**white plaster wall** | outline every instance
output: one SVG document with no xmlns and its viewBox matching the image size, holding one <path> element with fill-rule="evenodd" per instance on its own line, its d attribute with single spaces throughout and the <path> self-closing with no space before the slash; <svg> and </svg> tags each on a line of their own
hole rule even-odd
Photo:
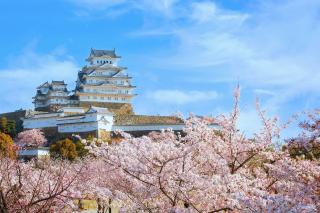
<svg viewBox="0 0 320 213">
<path fill-rule="evenodd" d="M 171 129 L 175 131 L 182 131 L 185 126 L 184 124 L 177 124 L 175 125 L 116 125 L 112 127 L 112 131 L 118 130 L 127 131 L 159 131 L 165 129 Z M 213 129 L 218 129 L 221 127 L 217 126 L 219 125 L 213 124 L 208 126 Z"/>
<path fill-rule="evenodd" d="M 47 103 L 50 104 L 68 104 L 69 102 L 67 99 L 63 98 L 53 98 L 49 99 Z"/>
<path fill-rule="evenodd" d="M 82 116 L 64 117 L 58 118 L 58 119 L 57 123 L 59 124 L 72 123 L 89 122 L 96 122 L 97 120 L 97 114 L 95 113 L 89 113 L 91 114 L 87 114 Z"/>
<path fill-rule="evenodd" d="M 29 118 L 24 119 L 23 123 L 23 127 L 27 129 L 41 128 L 50 127 L 56 127 L 57 123 L 56 117 L 50 117 L 52 118 L 47 118 L 31 119 L 27 119 Z"/>
<path fill-rule="evenodd" d="M 49 89 L 50 88 L 45 87 L 41 87 L 43 88 L 40 88 L 41 93 L 45 94 L 48 93 Z"/>
<path fill-rule="evenodd" d="M 95 102 L 112 103 L 131 103 L 131 99 L 130 98 L 126 98 L 126 100 L 122 100 L 121 98 L 118 98 L 118 100 L 115 100 L 115 99 L 113 96 L 109 101 L 107 97 L 104 97 L 104 99 L 102 99 L 99 97 L 94 98 L 94 96 L 88 95 L 86 96 L 80 96 L 79 100 L 85 102 Z M 90 98 L 87 97 L 90 96 Z"/>
<path fill-rule="evenodd" d="M 100 61 L 103 60 L 101 61 L 106 61 L 110 62 L 111 60 L 111 65 L 109 62 L 108 64 L 112 66 L 117 66 L 119 60 L 118 58 L 104 57 L 93 57 L 89 63 L 89 64 L 93 63 L 91 64 L 97 65 L 101 65 Z"/>
<path fill-rule="evenodd" d="M 85 111 L 85 109 L 80 107 L 65 107 L 60 110 L 60 111 L 64 112 L 75 113 L 84 113 Z"/>
<path fill-rule="evenodd" d="M 113 121 L 113 116 L 111 115 L 102 115 L 98 114 L 98 129 L 102 129 L 108 131 L 112 131 Z"/>
<path fill-rule="evenodd" d="M 64 97 L 68 96 L 68 93 L 63 91 L 51 91 L 50 96 L 60 96 Z"/>
<path fill-rule="evenodd" d="M 40 156 L 49 155 L 49 148 L 48 150 L 38 149 L 30 149 L 28 150 L 20 150 L 19 153 L 20 156 Z"/>
<path fill-rule="evenodd" d="M 49 104 L 42 104 L 42 102 L 35 102 L 35 106 L 36 108 L 41 107 L 45 107 Z"/>
<path fill-rule="evenodd" d="M 87 132 L 94 131 L 98 129 L 98 124 L 96 123 L 80 123 L 78 124 L 69 124 L 59 125 L 58 128 L 58 132 L 62 133 L 66 133 L 83 132 Z"/>
<path fill-rule="evenodd" d="M 181 124 L 177 125 L 134 125 L 116 125 L 112 127 L 112 131 L 118 130 L 127 131 L 159 131 L 164 129 L 169 129 L 169 128 L 176 131 L 183 130 L 183 129 L 185 125 L 184 124 Z"/>
<path fill-rule="evenodd" d="M 54 89 L 63 90 L 66 88 L 66 85 L 52 85 L 53 90 Z"/>
</svg>

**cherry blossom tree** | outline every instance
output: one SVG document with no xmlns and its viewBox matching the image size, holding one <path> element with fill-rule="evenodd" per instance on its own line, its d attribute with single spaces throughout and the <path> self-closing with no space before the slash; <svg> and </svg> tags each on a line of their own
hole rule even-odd
<svg viewBox="0 0 320 213">
<path fill-rule="evenodd" d="M 29 147 L 36 147 L 45 145 L 47 141 L 43 133 L 40 129 L 33 129 L 29 130 L 26 130 L 18 134 L 17 138 L 16 139 L 16 144 L 19 146 L 24 148 Z"/>
<path fill-rule="evenodd" d="M 86 182 L 85 167 L 84 163 L 73 163 L 62 161 L 38 161 L 22 162 L 6 158 L 0 158 L 0 213 L 23 212 L 27 213 L 38 212 L 54 212 L 71 211 L 76 208 L 73 203 L 74 200 L 82 197 L 81 191 L 82 192 Z"/>
<path fill-rule="evenodd" d="M 102 181 L 95 179 L 96 183 L 92 187 L 97 191 L 108 191 L 105 195 L 100 193 L 101 198 L 116 200 L 123 211 L 130 212 L 245 212 L 314 212 L 319 210 L 319 174 L 320 168 L 317 163 L 308 161 L 299 161 L 289 158 L 289 153 L 278 149 L 273 144 L 280 139 L 281 128 L 276 118 L 266 118 L 264 110 L 258 110 L 263 126 L 260 133 L 255 134 L 253 138 L 248 139 L 237 129 L 237 122 L 239 115 L 239 88 L 235 92 L 235 105 L 233 111 L 228 115 L 224 115 L 211 119 L 204 119 L 194 116 L 185 121 L 186 126 L 184 130 L 185 136 L 178 135 L 170 130 L 152 134 L 138 138 L 134 138 L 122 132 L 123 141 L 117 144 L 91 143 L 87 147 L 100 163 L 96 171 Z M 209 128 L 208 124 L 213 121 L 219 124 L 219 129 Z"/>
</svg>

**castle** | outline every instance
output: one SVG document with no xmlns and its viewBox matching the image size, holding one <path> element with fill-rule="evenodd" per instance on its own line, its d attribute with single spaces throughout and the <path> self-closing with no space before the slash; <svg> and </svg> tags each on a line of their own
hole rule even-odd
<svg viewBox="0 0 320 213">
<path fill-rule="evenodd" d="M 126 68 L 117 65 L 121 57 L 115 54 L 115 50 L 99 50 L 91 49 L 90 56 L 86 59 L 87 63 L 78 73 L 78 77 L 76 83 L 76 88 L 72 91 L 68 91 L 67 86 L 63 81 L 52 81 L 51 83 L 45 82 L 37 88 L 37 92 L 33 102 L 35 105 L 35 111 L 46 111 L 53 112 L 65 107 L 87 107 L 91 106 L 104 107 L 109 109 L 117 114 L 121 113 L 129 114 L 133 114 L 131 102 L 134 96 L 133 91 L 135 87 L 131 85 L 131 77 L 126 72 Z"/>
<path fill-rule="evenodd" d="M 34 99 L 35 110 L 27 110 L 23 119 L 23 129 L 42 128 L 49 140 L 55 140 L 57 136 L 62 137 L 66 137 L 72 134 L 89 135 L 100 138 L 110 138 L 112 134 L 115 130 L 122 130 L 135 135 L 142 135 L 152 131 L 157 131 L 170 128 L 176 131 L 182 131 L 184 124 L 182 120 L 173 116 L 157 116 L 135 115 L 132 105 L 132 100 L 135 95 L 133 91 L 135 87 L 131 83 L 131 77 L 126 73 L 127 68 L 119 66 L 118 63 L 121 57 L 116 54 L 114 50 L 101 50 L 91 49 L 86 65 L 79 71 L 76 83 L 76 87 L 73 91 L 69 91 L 64 81 L 58 81 L 46 82 L 38 87 Z"/>
</svg>

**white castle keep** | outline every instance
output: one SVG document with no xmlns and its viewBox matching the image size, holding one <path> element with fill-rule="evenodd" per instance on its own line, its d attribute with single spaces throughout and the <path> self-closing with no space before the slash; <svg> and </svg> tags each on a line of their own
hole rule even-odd
<svg viewBox="0 0 320 213">
<path fill-rule="evenodd" d="M 101 102 L 124 103 L 130 103 L 134 95 L 133 90 L 134 86 L 131 85 L 130 81 L 131 77 L 126 74 L 126 69 L 128 68 L 118 66 L 118 62 L 121 57 L 116 55 L 115 51 L 97 50 L 92 49 L 90 54 L 87 60 L 88 64 L 79 72 L 78 77 L 75 95 L 78 97 L 80 102 Z"/>
<path fill-rule="evenodd" d="M 78 77 L 75 90 L 72 91 L 68 91 L 67 86 L 63 81 L 52 81 L 51 83 L 45 82 L 37 88 L 37 92 L 34 98 L 35 109 L 39 111 L 56 111 L 65 106 L 84 106 L 88 107 L 92 105 L 110 108 L 122 108 L 125 104 L 129 108 L 131 108 L 131 102 L 134 95 L 133 90 L 135 87 L 131 85 L 131 79 L 126 72 L 126 68 L 117 65 L 121 57 L 115 54 L 115 50 L 99 50 L 91 49 L 90 55 L 87 59 L 87 64 L 78 73 Z"/>
</svg>

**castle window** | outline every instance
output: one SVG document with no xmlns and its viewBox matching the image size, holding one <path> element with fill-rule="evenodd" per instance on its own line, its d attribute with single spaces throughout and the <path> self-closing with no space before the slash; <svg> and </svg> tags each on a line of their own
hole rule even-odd
<svg viewBox="0 0 320 213">
<path fill-rule="evenodd" d="M 104 100 L 104 97 L 100 97 L 101 100 Z"/>
<path fill-rule="evenodd" d="M 112 64 L 112 61 L 110 61 L 110 64 Z"/>
<path fill-rule="evenodd" d="M 125 101 L 127 99 L 123 98 L 122 97 L 122 101 Z"/>
<path fill-rule="evenodd" d="M 109 100 L 111 100 L 111 97 L 106 98 Z"/>
<path fill-rule="evenodd" d="M 95 96 L 93 96 L 93 99 L 97 99 L 97 97 Z"/>
<path fill-rule="evenodd" d="M 88 96 L 87 99 L 90 99 L 90 96 Z"/>
</svg>

